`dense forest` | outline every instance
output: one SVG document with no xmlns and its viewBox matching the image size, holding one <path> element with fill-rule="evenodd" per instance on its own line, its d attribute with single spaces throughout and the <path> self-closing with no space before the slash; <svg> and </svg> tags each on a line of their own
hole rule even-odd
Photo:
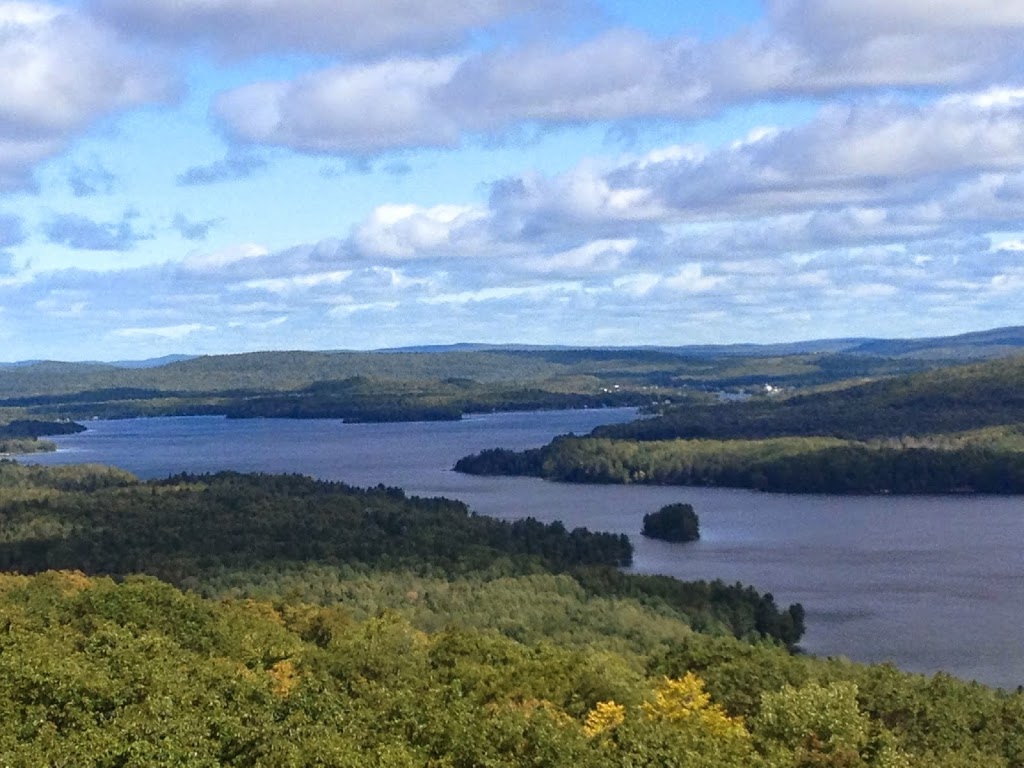
<svg viewBox="0 0 1024 768">
<path fill-rule="evenodd" d="M 560 436 L 545 447 L 520 453 L 495 448 L 460 460 L 455 468 L 468 473 L 530 475 L 571 482 L 641 483 L 745 487 L 771 491 L 835 493 L 1024 493 L 1024 357 L 922 373 L 813 393 L 710 405 L 696 403 L 667 408 L 657 417 L 597 428 L 590 437 Z"/>
<path fill-rule="evenodd" d="M 892 768 L 1024 767 L 1024 694 L 997 691 L 942 675 L 929 678 L 892 669 L 794 655 L 786 647 L 803 625 L 799 605 L 783 610 L 751 588 L 626 574 L 611 565 L 629 560 L 628 542 L 618 537 L 527 521 L 507 523 L 476 517 L 455 501 L 409 498 L 395 488 L 356 489 L 297 476 L 244 475 L 180 476 L 144 483 L 119 470 L 97 467 L 38 468 L 0 462 L 0 534 L 7 569 L 23 573 L 0 575 L 0 756 L 4 765 L 149 766 L 476 766 L 774 768 L 817 766 Z"/>
<path fill-rule="evenodd" d="M 691 504 L 675 503 L 663 507 L 656 511 L 643 516 L 641 533 L 645 536 L 666 541 L 682 543 L 694 541 L 700 539 L 699 519 Z"/>
<path fill-rule="evenodd" d="M 147 367 L 48 362 L 0 367 L 0 417 L 48 419 L 130 418 L 139 416 L 229 414 L 236 417 L 341 418 L 357 421 L 452 419 L 474 412 L 623 405 L 649 407 L 682 402 L 714 401 L 711 392 L 752 390 L 767 385 L 804 389 L 859 377 L 877 377 L 936 368 L 964 356 L 986 356 L 1024 343 L 1014 328 L 993 337 L 1000 345 L 985 344 L 978 340 L 935 347 L 933 356 L 888 349 L 885 357 L 860 350 L 855 343 L 788 345 L 781 347 L 642 349 L 485 348 L 379 352 L 266 352 L 191 358 Z"/>
<path fill-rule="evenodd" d="M 995 690 L 940 674 L 930 677 L 798 653 L 805 613 L 749 586 L 628 573 L 633 550 L 627 537 L 525 519 L 509 522 L 482 517 L 448 499 L 410 497 L 396 487 L 356 488 L 295 475 L 181 475 L 145 482 L 117 469 L 89 466 L 40 468 L 0 460 L 0 596 L 0 764 L 7 766 L 304 766 L 469 768 L 507 766 L 762 768 L 1024 768 L 1024 693 Z M 769 490 L 909 492 L 1024 490 L 1024 359 L 935 370 L 935 353 L 961 355 L 964 348 L 940 340 L 883 360 L 881 342 L 852 341 L 836 349 L 777 356 L 736 349 L 700 360 L 683 351 L 559 350 L 319 355 L 288 353 L 188 360 L 148 370 L 54 364 L 0 369 L 0 449 L 79 429 L 73 418 L 190 413 L 360 419 L 449 418 L 471 410 L 647 403 L 653 416 L 523 453 L 493 450 L 459 463 L 462 469 L 588 481 L 742 485 Z M 720 403 L 711 390 L 766 383 L 814 388 Z M 888 378 L 864 383 L 839 380 L 881 374 Z"/>
<path fill-rule="evenodd" d="M 300 591 L 319 602 L 332 602 L 347 589 L 347 577 L 358 582 L 370 573 L 406 574 L 402 578 L 489 580 L 543 574 L 567 574 L 586 592 L 600 598 L 623 596 L 655 604 L 680 620 L 738 637 L 770 639 L 793 646 L 804 630 L 801 606 L 777 608 L 772 597 L 738 585 L 687 583 L 620 574 L 616 568 L 630 563 L 633 550 L 627 537 L 538 522 L 531 518 L 508 522 L 472 514 L 463 503 L 439 498 L 408 498 L 396 488 L 360 489 L 294 475 L 180 475 L 160 481 L 140 482 L 122 470 L 85 466 L 41 468 L 0 461 L 0 569 L 29 573 L 52 569 L 76 569 L 91 574 L 125 575 L 143 572 L 209 596 L 266 595 L 266 583 Z M 314 586 L 301 584 L 307 573 L 315 573 Z"/>
<path fill-rule="evenodd" d="M 904 674 L 887 665 L 868 666 L 797 656 L 774 644 L 700 632 L 638 600 L 593 598 L 566 576 L 536 575 L 487 583 L 488 597 L 510 600 L 520 626 L 479 626 L 476 608 L 509 609 L 462 592 L 463 602 L 450 601 L 445 625 L 424 629 L 408 611 L 386 608 L 361 616 L 343 601 L 322 605 L 305 602 L 300 595 L 212 600 L 141 575 L 115 580 L 70 571 L 0 576 L 0 750 L 4 765 L 149 766 L 441 766 L 475 768 L 479 766 L 769 768 L 828 766 L 848 768 L 1018 768 L 1024 764 L 1024 696 L 938 676 Z M 552 599 L 592 620 L 577 622 L 571 635 L 544 627 Z M 429 600 L 410 590 L 395 601 L 408 605 Z"/>
</svg>

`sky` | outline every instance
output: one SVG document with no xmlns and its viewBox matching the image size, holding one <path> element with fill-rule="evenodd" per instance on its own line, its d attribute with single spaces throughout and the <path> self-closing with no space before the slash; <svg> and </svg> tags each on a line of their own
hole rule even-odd
<svg viewBox="0 0 1024 768">
<path fill-rule="evenodd" d="M 1021 324 L 1024 289 L 1024 0 L 261 0 L 0 0 L 0 359 L 112 360 L 279 349 L 368 349 L 465 342 L 613 346 L 759 343 L 841 337 L 920 338 Z"/>
</svg>

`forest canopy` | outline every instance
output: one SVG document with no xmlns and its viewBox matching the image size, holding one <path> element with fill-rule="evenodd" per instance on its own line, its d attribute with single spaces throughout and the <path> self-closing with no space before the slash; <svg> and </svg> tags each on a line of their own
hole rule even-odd
<svg viewBox="0 0 1024 768">
<path fill-rule="evenodd" d="M 1024 493 L 1024 357 L 932 372 L 811 394 L 706 405 L 698 403 L 667 408 L 660 416 L 597 428 L 587 437 L 562 436 L 541 448 L 518 452 L 494 448 L 459 460 L 454 468 L 467 473 L 529 475 L 571 482 L 624 483 L 740 487 L 771 491 L 826 493 Z"/>
</svg>

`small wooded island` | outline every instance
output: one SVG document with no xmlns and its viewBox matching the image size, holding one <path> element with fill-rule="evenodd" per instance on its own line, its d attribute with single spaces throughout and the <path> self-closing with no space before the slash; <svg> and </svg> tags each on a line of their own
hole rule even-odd
<svg viewBox="0 0 1024 768">
<path fill-rule="evenodd" d="M 642 535 L 651 538 L 672 542 L 691 542 L 700 539 L 699 524 L 699 519 L 692 506 L 686 503 L 675 503 L 663 507 L 656 512 L 644 515 L 643 520 Z"/>
</svg>

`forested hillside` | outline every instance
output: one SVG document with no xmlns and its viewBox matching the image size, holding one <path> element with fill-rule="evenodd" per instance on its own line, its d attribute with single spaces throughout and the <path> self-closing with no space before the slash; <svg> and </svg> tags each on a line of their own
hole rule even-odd
<svg viewBox="0 0 1024 768">
<path fill-rule="evenodd" d="M 955 367 L 813 393 L 716 404 L 693 404 L 664 409 L 661 416 L 597 428 L 589 437 L 561 437 L 543 448 L 517 453 L 496 448 L 458 461 L 457 470 L 482 474 L 522 474 L 575 482 L 646 483 L 747 487 L 773 491 L 855 493 L 940 493 L 955 492 L 1024 493 L 1024 357 Z"/>
<path fill-rule="evenodd" d="M 445 627 L 425 632 L 392 611 L 355 618 L 345 605 L 315 606 L 287 596 L 267 600 L 212 601 L 142 576 L 120 582 L 68 572 L 31 576 L 0 575 L 0 760 L 18 768 L 48 765 L 111 766 L 409 766 L 478 766 L 769 768 L 840 766 L 847 768 L 1018 768 L 1024 764 L 1024 695 L 995 691 L 940 675 L 930 679 L 894 670 L 790 656 L 783 648 L 697 633 L 665 618 L 666 631 L 652 636 L 637 631 L 629 645 L 614 645 L 615 626 L 581 627 L 567 643 L 545 635 L 517 639 L 511 633 L 476 627 L 454 611 Z M 523 588 L 505 590 L 527 602 L 533 597 Z"/>
<path fill-rule="evenodd" d="M 228 414 L 235 416 L 329 417 L 371 421 L 458 418 L 462 413 L 501 410 L 629 405 L 644 406 L 698 399 L 701 392 L 776 384 L 800 388 L 864 376 L 882 376 L 937 366 L 941 361 L 917 361 L 859 355 L 803 354 L 765 356 L 705 355 L 641 349 L 488 349 L 426 352 L 271 352 L 201 357 L 145 368 L 124 368 L 112 365 L 46 362 L 0 369 L 0 418 L 118 418 L 161 415 Z"/>
</svg>

